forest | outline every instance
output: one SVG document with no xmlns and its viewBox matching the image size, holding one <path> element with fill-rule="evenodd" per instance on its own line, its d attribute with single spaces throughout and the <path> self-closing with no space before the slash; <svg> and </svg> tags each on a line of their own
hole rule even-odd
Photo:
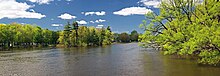
<svg viewBox="0 0 220 76">
<path fill-rule="evenodd" d="M 36 25 L 24 24 L 12 23 L 10 24 L 0 24 L 0 48 L 5 48 L 18 47 L 22 47 L 39 46 L 46 46 L 50 45 L 57 44 L 57 40 L 59 36 L 59 33 L 57 32 L 46 29 L 42 29 L 42 28 Z"/>
<path fill-rule="evenodd" d="M 138 40 L 139 33 L 135 30 L 132 31 L 131 34 L 125 33 L 120 33 L 122 34 L 115 33 L 111 31 L 111 27 L 109 26 L 106 27 L 108 28 L 101 27 L 103 28 L 96 28 L 92 26 L 91 27 L 83 26 L 78 26 L 80 25 L 76 22 L 74 22 L 71 24 L 68 22 L 66 26 L 64 26 L 64 30 L 59 33 L 59 37 L 58 41 L 59 43 L 69 47 L 74 46 L 96 46 L 109 45 L 113 43 L 114 42 L 126 43 L 133 42 L 137 42 Z"/>
<path fill-rule="evenodd" d="M 148 47 L 150 45 L 154 44 L 154 47 L 158 47 L 163 51 L 165 55 L 176 55 L 184 57 L 186 56 L 190 56 L 197 57 L 198 61 L 198 63 L 202 64 L 217 65 L 220 63 L 220 9 L 220 1 L 218 0 L 205 0 L 202 3 L 196 0 L 172 0 L 165 2 L 164 0 L 160 6 L 160 14 L 151 12 L 146 15 L 146 20 L 144 20 L 140 27 L 145 30 L 145 33 L 139 37 L 141 42 L 140 45 L 144 47 Z"/>
</svg>

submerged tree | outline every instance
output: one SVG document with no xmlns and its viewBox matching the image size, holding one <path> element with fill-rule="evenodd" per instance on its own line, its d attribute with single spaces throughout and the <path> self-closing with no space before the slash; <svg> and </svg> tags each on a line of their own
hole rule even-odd
<svg viewBox="0 0 220 76">
<path fill-rule="evenodd" d="M 142 47 L 143 46 L 149 46 L 149 44 L 156 44 L 161 47 L 165 54 L 189 55 L 198 56 L 199 60 L 198 58 L 199 63 L 208 64 L 216 64 L 220 63 L 220 40 L 219 42 L 220 34 L 220 26 L 219 28 L 220 22 L 220 17 L 219 19 L 220 12 L 219 7 L 220 9 L 220 4 L 219 0 L 205 0 L 201 3 L 198 3 L 201 1 L 197 0 L 173 0 L 165 1 L 167 0 L 163 1 L 160 7 L 160 13 L 159 15 L 155 13 L 148 13 L 146 16 L 149 21 L 150 19 L 150 24 L 146 25 L 148 21 L 144 21 L 140 26 L 145 30 L 145 33 L 139 37 L 141 42 Z"/>
</svg>

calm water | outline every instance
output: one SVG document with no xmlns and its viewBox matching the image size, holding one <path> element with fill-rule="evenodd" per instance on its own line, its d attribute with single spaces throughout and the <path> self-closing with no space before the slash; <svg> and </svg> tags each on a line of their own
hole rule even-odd
<svg viewBox="0 0 220 76">
<path fill-rule="evenodd" d="M 152 49 L 145 49 L 138 47 L 136 43 L 130 43 L 128 44 L 116 44 L 109 46 L 104 47 L 84 48 L 57 49 L 50 49 L 38 50 L 28 51 L 10 52 L 0 53 L 0 76 L 220 76 L 220 67 L 215 67 L 199 66 L 194 62 L 196 61 L 179 59 L 161 55 L 159 52 Z"/>
</svg>

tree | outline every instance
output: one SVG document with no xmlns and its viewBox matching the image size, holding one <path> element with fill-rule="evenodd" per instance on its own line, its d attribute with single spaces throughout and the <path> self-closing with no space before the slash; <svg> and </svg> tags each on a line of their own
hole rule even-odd
<svg viewBox="0 0 220 76">
<path fill-rule="evenodd" d="M 87 38 L 89 34 L 89 31 L 87 27 L 85 26 L 80 26 L 78 29 L 78 34 L 79 32 L 78 37 L 78 46 L 87 46 L 88 41 L 86 40 L 89 38 Z"/>
<path fill-rule="evenodd" d="M 113 42 L 114 38 L 113 33 L 111 31 L 110 27 L 106 28 L 99 28 L 83 26 L 78 26 L 78 23 L 77 22 L 73 22 L 72 26 L 71 28 L 69 22 L 64 28 L 64 30 L 59 32 L 59 37 L 58 42 L 61 44 L 65 44 L 63 45 L 68 46 L 70 47 L 71 45 L 78 46 L 94 46 L 109 45 Z"/>
<path fill-rule="evenodd" d="M 220 28 L 218 27 L 220 24 L 219 19 L 220 11 L 218 10 L 220 6 L 220 4 L 219 0 L 204 0 L 202 4 L 197 2 L 196 0 L 171 0 L 168 2 L 162 2 L 161 6 L 160 7 L 160 14 L 158 15 L 155 13 L 149 13 L 146 15 L 147 19 L 151 22 L 149 25 L 146 25 L 146 21 L 143 21 L 143 24 L 139 25 L 145 30 L 145 33 L 139 37 L 142 44 L 142 46 L 149 46 L 149 44 L 155 44 L 161 47 L 164 52 L 164 54 L 176 54 L 181 56 L 183 55 L 187 55 L 198 56 L 198 59 L 199 63 L 208 64 L 212 64 L 216 65 L 216 64 L 220 63 L 220 43 L 218 39 L 220 38 L 219 32 Z"/>
<path fill-rule="evenodd" d="M 108 31 L 108 27 L 107 30 L 105 32 L 104 38 L 102 44 L 107 45 L 113 44 L 112 43 L 114 40 L 114 33 L 112 33 L 109 29 Z"/>
<path fill-rule="evenodd" d="M 52 31 L 52 37 L 50 43 L 55 44 L 57 44 L 59 37 L 59 31 L 55 32 L 57 31 Z"/>
<path fill-rule="evenodd" d="M 119 36 L 120 43 L 121 42 L 127 43 L 130 42 L 130 38 L 129 34 L 125 33 L 121 33 Z"/>
<path fill-rule="evenodd" d="M 35 28 L 34 28 L 33 32 L 34 30 L 33 42 L 36 43 L 37 47 L 38 45 L 39 44 L 43 43 L 43 36 L 42 31 L 44 30 L 40 29 L 42 28 L 38 26 Z"/>
<path fill-rule="evenodd" d="M 73 22 L 72 27 L 73 25 L 73 30 L 75 30 L 75 32 L 76 36 L 75 34 L 76 38 L 75 42 L 77 42 L 73 45 L 76 46 L 78 45 L 76 45 L 78 42 L 78 29 L 79 27 L 77 22 Z"/>
<path fill-rule="evenodd" d="M 6 36 L 4 32 L 5 31 L 6 31 L 5 27 L 7 27 L 3 24 L 0 24 L 0 47 L 3 47 L 6 40 Z"/>
<path fill-rule="evenodd" d="M 63 37 L 64 41 L 63 39 L 64 45 L 65 45 L 69 47 L 71 46 L 70 42 L 70 38 L 71 30 L 72 30 L 70 26 L 70 25 L 69 21 L 68 23 L 64 28 Z"/>
<path fill-rule="evenodd" d="M 107 28 L 108 31 L 112 32 L 111 29 L 111 27 L 109 25 Z"/>
<path fill-rule="evenodd" d="M 15 47 L 32 47 L 34 43 L 35 44 L 38 46 L 39 44 L 43 44 L 43 45 L 47 46 L 52 43 L 49 42 L 51 42 L 52 38 L 53 31 L 47 29 L 43 29 L 40 27 L 35 25 L 25 24 L 12 23 L 10 24 L 0 24 L 0 47 L 8 48 Z M 57 41 L 57 37 L 56 39 L 55 37 L 53 41 Z"/>
<path fill-rule="evenodd" d="M 131 41 L 134 42 L 138 42 L 138 37 L 139 35 L 137 31 L 135 30 L 134 29 L 131 33 L 130 38 L 131 36 Z"/>
<path fill-rule="evenodd" d="M 47 46 L 49 43 L 50 45 L 50 43 L 52 39 L 52 31 L 51 31 L 47 29 L 46 29 L 42 31 L 43 37 L 43 42 L 44 44 L 42 45 Z"/>
<path fill-rule="evenodd" d="M 119 35 L 121 34 L 115 33 L 113 35 L 114 38 L 114 42 L 120 42 Z"/>
</svg>

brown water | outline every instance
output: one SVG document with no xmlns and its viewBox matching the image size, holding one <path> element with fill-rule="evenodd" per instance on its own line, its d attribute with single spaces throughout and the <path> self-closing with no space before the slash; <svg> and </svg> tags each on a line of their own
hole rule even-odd
<svg viewBox="0 0 220 76">
<path fill-rule="evenodd" d="M 130 43 L 128 44 L 116 44 L 109 46 L 104 47 L 82 48 L 58 49 L 52 49 L 36 50 L 28 51 L 10 52 L 0 53 L 0 76 L 220 76 L 220 67 L 201 66 L 197 65 L 195 61 L 191 60 L 179 59 L 161 55 L 159 52 L 153 49 L 144 49 L 137 46 L 137 43 Z"/>
</svg>

